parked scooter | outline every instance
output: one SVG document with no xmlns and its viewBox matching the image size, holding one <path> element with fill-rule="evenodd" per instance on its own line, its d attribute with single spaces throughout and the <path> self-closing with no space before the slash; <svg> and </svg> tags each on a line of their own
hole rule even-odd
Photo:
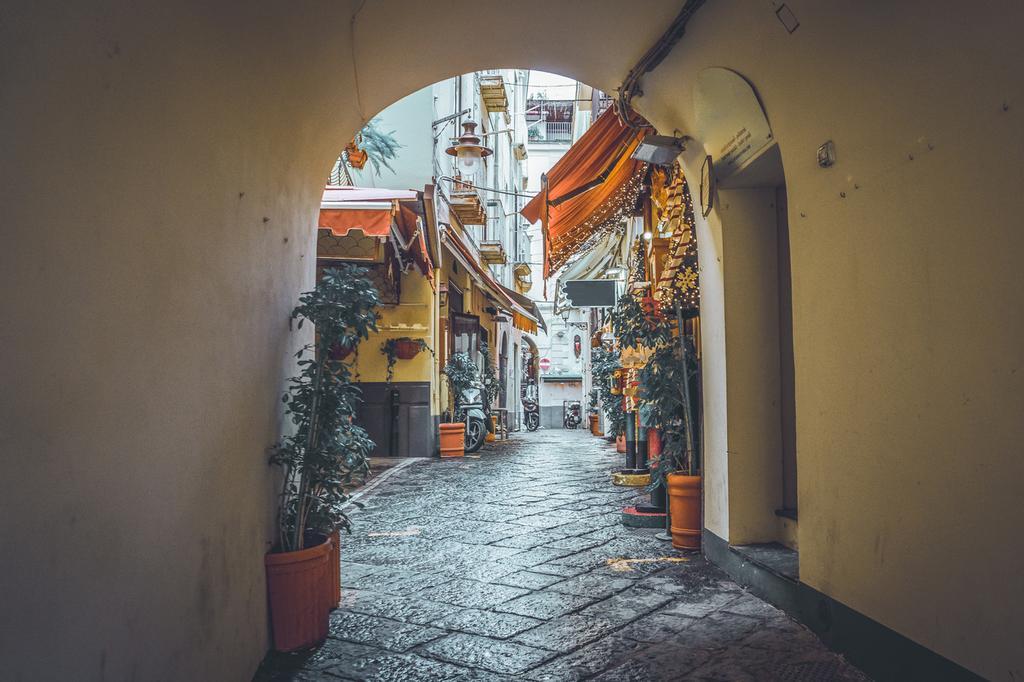
<svg viewBox="0 0 1024 682">
<path fill-rule="evenodd" d="M 527 388 L 522 401 L 524 412 L 524 420 L 527 431 L 531 432 L 535 431 L 539 428 L 540 422 L 539 406 L 536 394 L 536 385 L 530 384 Z"/>
<path fill-rule="evenodd" d="M 567 429 L 576 429 L 582 424 L 582 410 L 580 401 L 563 401 L 563 427 Z"/>
<path fill-rule="evenodd" d="M 465 444 L 464 448 L 466 453 L 473 453 L 479 450 L 483 444 L 488 431 L 487 418 L 484 410 L 482 386 L 479 382 L 474 382 L 470 386 L 464 389 L 458 397 L 455 410 L 456 416 L 456 421 L 461 421 L 465 423 Z"/>
</svg>

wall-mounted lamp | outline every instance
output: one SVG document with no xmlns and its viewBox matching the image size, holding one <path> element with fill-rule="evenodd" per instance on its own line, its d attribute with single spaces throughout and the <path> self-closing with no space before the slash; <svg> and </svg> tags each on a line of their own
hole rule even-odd
<svg viewBox="0 0 1024 682">
<path fill-rule="evenodd" d="M 648 163 L 661 166 L 671 166 L 679 155 L 685 150 L 685 142 L 691 138 L 683 136 L 648 135 L 640 143 L 631 156 L 631 158 Z"/>
<path fill-rule="evenodd" d="M 493 150 L 480 144 L 482 138 L 475 133 L 476 123 L 472 121 L 462 122 L 463 134 L 458 139 L 458 143 L 446 149 L 446 154 L 457 157 L 459 170 L 462 175 L 470 177 L 474 174 L 480 160 L 492 154 Z"/>
</svg>

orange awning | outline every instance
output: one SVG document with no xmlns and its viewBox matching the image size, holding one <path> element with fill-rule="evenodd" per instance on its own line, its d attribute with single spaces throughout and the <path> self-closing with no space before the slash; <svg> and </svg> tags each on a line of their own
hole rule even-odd
<svg viewBox="0 0 1024 682">
<path fill-rule="evenodd" d="M 479 263 L 469 247 L 463 242 L 463 238 L 452 229 L 442 232 L 442 242 L 453 256 L 470 272 L 475 275 L 475 279 L 490 293 L 490 297 L 513 314 L 513 325 L 520 330 L 536 334 L 538 324 L 545 324 L 536 307 L 530 300 L 509 290 L 496 281 L 488 269 Z"/>
<path fill-rule="evenodd" d="M 344 236 L 353 229 L 358 229 L 368 236 L 387 237 L 390 230 L 393 208 L 389 202 L 384 208 L 320 208 L 318 223 L 319 229 L 328 229 L 337 236 Z"/>
<path fill-rule="evenodd" d="M 603 228 L 632 210 L 645 164 L 629 158 L 639 143 L 651 130 L 637 113 L 632 114 L 641 127 L 635 130 L 622 125 L 612 109 L 607 109 L 549 171 L 541 191 L 520 212 L 531 223 L 541 220 L 544 240 L 544 278 L 548 277 L 558 269 L 592 237 Z"/>
<path fill-rule="evenodd" d="M 396 222 L 398 230 L 401 234 L 403 243 L 421 271 L 432 283 L 433 279 L 433 266 L 427 249 L 424 220 L 418 215 L 409 202 L 399 202 L 399 209 Z M 422 207 L 422 203 L 418 204 Z"/>
</svg>

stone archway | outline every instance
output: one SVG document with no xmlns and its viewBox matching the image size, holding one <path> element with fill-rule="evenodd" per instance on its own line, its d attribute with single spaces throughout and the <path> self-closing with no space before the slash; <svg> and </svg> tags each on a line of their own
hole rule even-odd
<svg viewBox="0 0 1024 682">
<path fill-rule="evenodd" d="M 321 185 L 337 152 L 366 119 L 403 95 L 443 77 L 500 64 L 562 72 L 611 92 L 679 9 L 660 0 L 574 2 L 449 3 L 443 12 L 415 0 L 316 3 L 286 8 L 260 0 L 244 5 L 190 2 L 103 6 L 38 1 L 9 8 L 0 27 L 3 50 L 4 249 L 0 250 L 5 379 L 3 449 L 23 458 L 17 476 L 5 477 L 6 542 L 21 549 L 3 579 L 11 594 L 0 655 L 13 677 L 105 675 L 237 680 L 252 671 L 267 645 L 261 557 L 271 533 L 271 481 L 263 450 L 279 433 L 277 398 L 299 338 L 284 323 L 296 295 L 312 282 L 312 238 Z M 706 3 L 657 70 L 645 77 L 637 108 L 662 131 L 687 133 L 693 122 L 691 83 L 707 65 L 732 67 L 753 81 L 775 130 L 786 170 L 792 262 L 794 375 L 801 474 L 801 581 L 865 617 L 987 677 L 1020 667 L 1020 560 L 993 557 L 994 538 L 1015 537 L 1020 458 L 1022 394 L 1019 253 L 1024 250 L 1018 151 L 1024 144 L 1018 117 L 1021 7 L 972 6 L 973 31 L 964 32 L 956 7 L 797 2 L 798 27 L 782 22 L 771 4 L 737 1 Z M 720 260 L 703 259 L 706 296 L 729 289 Z M 955 501 L 958 553 L 945 552 L 951 530 L 933 514 Z M 723 423 L 730 397 L 723 391 L 705 406 L 705 424 Z M 728 317 L 704 341 L 757 343 L 731 330 Z M 837 144 L 837 166 L 819 168 L 814 152 L 830 138 Z M 465 17 L 473 39 L 454 42 L 452 17 Z M 706 255 L 729 247 L 698 225 Z M 729 490 L 728 479 L 708 477 L 707 490 Z M 969 634 L 943 624 L 974 622 Z M 949 581 L 976 588 L 950 592 Z"/>
</svg>

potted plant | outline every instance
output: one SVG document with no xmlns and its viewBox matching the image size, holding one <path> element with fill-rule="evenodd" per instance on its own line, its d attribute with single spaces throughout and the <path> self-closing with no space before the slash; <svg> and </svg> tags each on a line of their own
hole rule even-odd
<svg viewBox="0 0 1024 682">
<path fill-rule="evenodd" d="M 618 351 L 601 347 L 592 350 L 591 365 L 594 384 L 599 394 L 600 402 L 605 412 L 606 420 L 606 436 L 617 442 L 621 439 L 623 453 L 625 446 L 624 438 L 625 424 L 625 414 L 616 373 L 621 371 Z"/>
<path fill-rule="evenodd" d="M 389 385 L 392 381 L 394 373 L 394 366 L 398 359 L 405 360 L 410 360 L 423 350 L 428 350 L 433 356 L 433 351 L 424 339 L 414 339 L 407 337 L 393 339 L 387 339 L 381 346 L 381 352 L 387 357 L 387 366 L 386 381 Z"/>
<path fill-rule="evenodd" d="M 659 346 L 652 352 L 650 360 L 640 373 L 640 382 L 643 388 L 642 401 L 650 411 L 651 421 L 659 425 L 658 440 L 660 452 L 652 479 L 652 489 L 660 484 L 668 491 L 673 546 L 683 549 L 699 549 L 701 540 L 701 478 L 692 425 L 694 421 L 688 403 L 687 388 L 697 374 L 696 362 L 691 339 L 684 337 L 686 345 L 685 364 L 681 355 L 682 345 L 677 343 Z"/>
<path fill-rule="evenodd" d="M 458 420 L 463 410 L 459 402 L 461 397 L 478 382 L 479 370 L 467 353 L 454 353 L 449 358 L 442 372 L 446 378 L 448 386 L 450 409 L 447 413 L 451 421 L 441 424 L 441 457 L 455 457 L 462 456 L 466 450 L 475 451 L 484 440 L 487 427 L 483 418 L 466 416 L 464 421 Z M 467 442 L 471 443 L 470 447 L 466 447 Z"/>
<path fill-rule="evenodd" d="M 588 395 L 588 415 L 590 431 L 595 436 L 600 436 L 599 428 L 598 389 L 592 388 Z"/>
<path fill-rule="evenodd" d="M 362 268 L 345 264 L 325 270 L 315 289 L 301 295 L 289 321 L 298 320 L 298 328 L 308 322 L 315 326 L 314 342 L 298 351 L 299 375 L 290 379 L 284 401 L 286 414 L 295 429 L 272 448 L 270 463 L 282 469 L 278 516 L 278 540 L 265 558 L 274 647 L 280 651 L 293 651 L 311 646 L 327 637 L 327 612 L 337 601 L 339 572 L 338 568 L 338 530 L 350 531 L 350 522 L 343 510 L 349 498 L 346 487 L 369 471 L 367 458 L 374 445 L 363 429 L 352 422 L 360 397 L 360 389 L 352 382 L 350 366 L 330 351 L 335 347 L 354 347 L 376 329 L 377 292 Z"/>
</svg>

